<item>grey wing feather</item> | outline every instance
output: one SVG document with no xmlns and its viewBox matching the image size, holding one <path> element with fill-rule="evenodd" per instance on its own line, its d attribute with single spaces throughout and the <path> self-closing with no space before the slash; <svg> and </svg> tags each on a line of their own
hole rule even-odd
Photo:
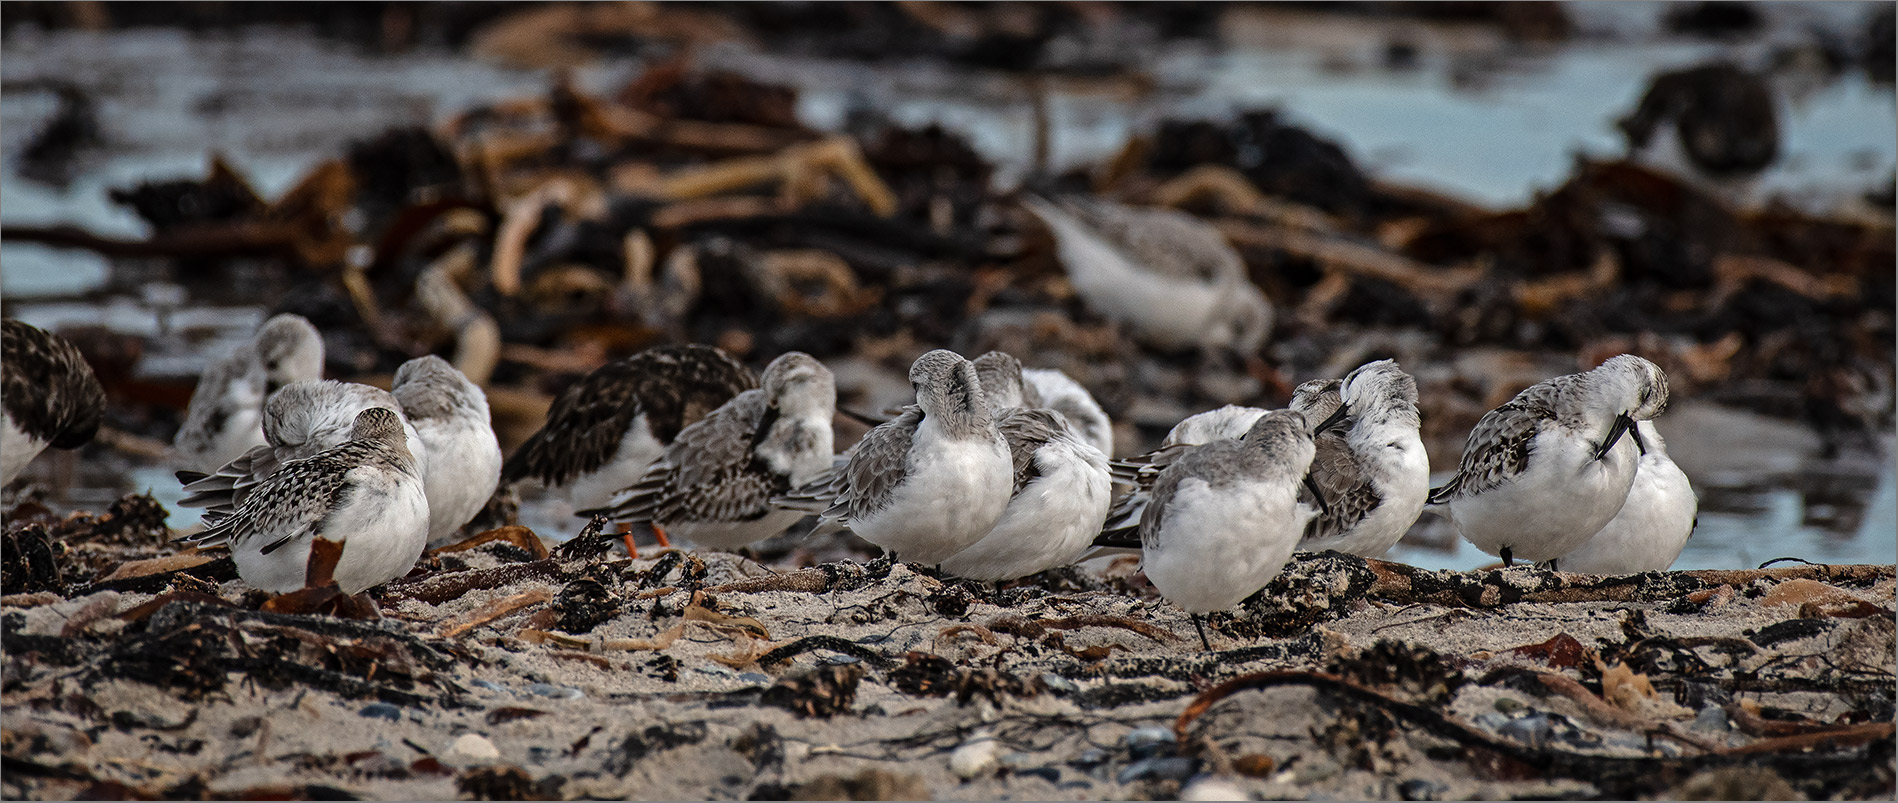
<svg viewBox="0 0 1898 803">
<path fill-rule="evenodd" d="M 923 418 L 921 407 L 908 406 L 894 419 L 873 429 L 862 438 L 849 461 L 834 479 L 831 490 L 835 503 L 824 513 L 828 518 L 841 519 L 873 513 L 889 505 L 895 489 L 905 480 L 910 449 L 915 433 Z"/>
<path fill-rule="evenodd" d="M 1007 412 L 997 425 L 1010 450 L 1013 467 L 1013 493 L 1019 493 L 1039 474 L 1034 457 L 1039 449 L 1067 432 L 1067 426 L 1057 413 L 1045 409 L 1019 408 Z"/>
<path fill-rule="evenodd" d="M 1318 505 L 1310 490 L 1300 485 L 1299 501 L 1321 511 L 1308 523 L 1302 540 L 1307 541 L 1337 536 L 1353 528 L 1381 503 L 1382 499 L 1362 471 L 1342 437 L 1335 433 L 1329 432 L 1320 435 L 1308 475 L 1323 494 L 1323 505 Z"/>
<path fill-rule="evenodd" d="M 753 518 L 765 512 L 773 494 L 787 491 L 782 478 L 772 476 L 753 456 L 752 443 L 766 416 L 768 400 L 762 390 L 747 390 L 706 417 L 684 428 L 659 462 L 655 463 L 617 504 L 604 511 L 581 511 L 581 515 L 606 511 L 618 519 L 636 521 L 732 521 Z"/>
<path fill-rule="evenodd" d="M 1500 485 L 1522 472 L 1528 463 L 1534 438 L 1553 417 L 1546 393 L 1531 393 L 1550 386 L 1545 384 L 1529 388 L 1509 402 L 1485 414 L 1471 432 L 1456 475 L 1442 487 L 1432 491 L 1429 502 L 1442 503 L 1457 497 L 1478 493 Z"/>
<path fill-rule="evenodd" d="M 1227 440 L 1190 448 L 1157 476 L 1140 522 L 1140 538 L 1144 549 L 1157 547 L 1160 526 L 1164 519 L 1165 511 L 1179 486 L 1188 478 L 1201 478 L 1216 486 L 1224 484 L 1220 478 L 1238 473 L 1235 467 L 1230 464 L 1247 457 L 1247 449 L 1237 441 Z"/>
<path fill-rule="evenodd" d="M 347 475 L 354 462 L 345 447 L 308 459 L 289 463 L 257 487 L 233 513 L 186 540 L 203 545 L 261 543 L 266 554 L 296 539 L 316 532 L 340 503 L 348 485 Z"/>
<path fill-rule="evenodd" d="M 1170 209 L 1129 207 L 1093 200 L 1070 200 L 1065 205 L 1069 211 L 1138 263 L 1155 273 L 1184 279 L 1213 280 L 1244 275 L 1244 261 L 1214 227 L 1186 213 Z"/>
</svg>

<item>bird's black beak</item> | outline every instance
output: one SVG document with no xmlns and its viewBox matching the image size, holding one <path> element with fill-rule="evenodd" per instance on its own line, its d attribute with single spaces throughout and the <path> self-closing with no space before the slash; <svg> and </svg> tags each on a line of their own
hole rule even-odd
<svg viewBox="0 0 1898 803">
<path fill-rule="evenodd" d="M 1644 456 L 1647 450 L 1644 437 L 1642 436 L 1637 424 L 1630 419 L 1628 427 L 1628 435 L 1632 438 L 1637 445 L 1640 454 Z"/>
<path fill-rule="evenodd" d="M 1329 416 L 1312 429 L 1312 433 L 1315 434 L 1325 431 L 1344 420 L 1349 414 L 1349 407 L 1345 404 L 1340 404 L 1338 408 Z"/>
<path fill-rule="evenodd" d="M 1624 435 L 1634 429 L 1634 423 L 1631 417 L 1624 413 L 1616 417 L 1608 434 L 1596 451 L 1594 459 L 1598 461 L 1604 458 Z M 1640 440 L 1638 433 L 1635 437 L 1638 444 Z"/>
<path fill-rule="evenodd" d="M 1304 485 L 1311 492 L 1317 503 L 1321 511 L 1328 516 L 1331 512 L 1329 506 L 1313 477 L 1308 473 L 1304 478 Z"/>
</svg>

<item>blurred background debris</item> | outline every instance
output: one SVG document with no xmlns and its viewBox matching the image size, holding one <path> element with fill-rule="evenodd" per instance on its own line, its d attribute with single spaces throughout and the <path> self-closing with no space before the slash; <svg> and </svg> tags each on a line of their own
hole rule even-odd
<svg viewBox="0 0 1898 803">
<path fill-rule="evenodd" d="M 1741 567 L 1786 554 L 1827 562 L 1887 561 L 1898 518 L 1889 459 L 1893 410 L 1894 180 L 1898 118 L 1890 99 L 1892 8 L 1882 3 L 704 4 L 139 4 L 4 3 L 3 204 L 5 313 L 70 336 L 91 358 L 112 399 L 106 435 L 76 461 L 32 469 L 60 505 L 102 507 L 129 490 L 177 499 L 152 446 L 170 440 L 198 371 L 276 311 L 304 314 L 325 333 L 329 376 L 383 384 L 403 359 L 439 352 L 487 388 L 504 450 L 538 426 L 553 393 L 593 368 L 656 343 L 715 343 L 757 367 L 783 350 L 806 350 L 835 368 L 843 407 L 878 411 L 903 400 L 902 369 L 929 347 L 1008 351 L 1079 378 L 1118 422 L 1117 448 L 1138 453 L 1184 415 L 1228 402 L 1279 406 L 1297 382 L 1392 356 L 1418 378 L 1432 464 L 1447 470 L 1477 416 L 1529 383 L 1634 350 L 1667 369 L 1678 401 L 1660 426 L 1706 502 L 1680 567 Z M 1046 230 L 1019 203 L 1025 192 L 1179 208 L 1217 227 L 1278 312 L 1261 352 L 1220 360 L 1144 347 L 1077 297 Z M 1426 567 L 1467 568 L 1483 560 L 1429 515 L 1392 557 Z M 491 506 L 560 539 L 581 525 L 531 496 Z M 861 430 L 840 423 L 840 449 Z"/>
</svg>

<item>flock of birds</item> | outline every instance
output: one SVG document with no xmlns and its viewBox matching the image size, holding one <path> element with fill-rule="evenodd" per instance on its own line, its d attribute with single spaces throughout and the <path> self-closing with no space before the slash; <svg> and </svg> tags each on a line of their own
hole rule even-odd
<svg viewBox="0 0 1898 803">
<path fill-rule="evenodd" d="M 502 484 L 536 484 L 567 497 L 579 514 L 650 526 L 701 547 L 734 550 L 782 532 L 813 513 L 824 530 L 846 529 L 902 559 L 973 580 L 1007 580 L 1134 548 L 1154 588 L 1194 617 L 1233 607 L 1275 578 L 1294 551 L 1333 550 L 1371 558 L 1386 553 L 1429 505 L 1448 515 L 1464 538 L 1488 554 L 1596 574 L 1666 570 L 1694 530 L 1697 498 L 1651 423 L 1668 399 L 1666 376 L 1648 359 L 1622 354 L 1589 371 L 1540 382 L 1484 416 L 1471 433 L 1454 477 L 1431 490 L 1413 378 L 1388 359 L 1299 386 L 1287 410 L 1226 406 L 1181 420 L 1154 452 L 1113 461 L 1112 422 L 1084 387 L 1058 370 L 1025 369 L 1014 356 L 994 351 L 972 360 L 940 348 L 920 356 L 908 371 L 916 397 L 845 452 L 834 454 L 835 380 L 821 361 L 797 351 L 776 357 L 759 376 L 730 355 L 707 345 L 660 346 L 598 368 L 555 398 L 544 426 L 503 461 L 483 391 L 443 359 L 427 355 L 401 365 L 390 391 L 322 378 L 323 340 L 307 319 L 280 314 L 202 376 L 172 450 L 188 506 L 203 507 L 207 526 L 188 540 L 228 547 L 245 582 L 281 594 L 321 584 L 353 596 L 409 572 L 428 544 L 462 530 Z M 1078 295 L 1152 345 L 1257 352 L 1272 327 L 1273 309 L 1216 230 L 1182 212 L 1029 198 L 1026 206 L 1051 229 Z M 5 322 L 4 478 L 9 484 L 41 449 L 83 445 L 99 426 L 105 396 L 77 349 L 54 335 L 10 319 Z"/>
</svg>

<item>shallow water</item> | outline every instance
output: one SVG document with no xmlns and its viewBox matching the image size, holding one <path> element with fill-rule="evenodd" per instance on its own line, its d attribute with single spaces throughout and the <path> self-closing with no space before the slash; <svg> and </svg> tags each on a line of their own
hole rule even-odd
<svg viewBox="0 0 1898 803">
<path fill-rule="evenodd" d="M 1561 47 L 1527 51 L 1470 31 L 1376 22 L 1377 36 L 1339 33 L 1368 21 L 1266 19 L 1226 31 L 1231 47 L 1171 46 L 1152 62 L 1157 92 L 1138 99 L 1068 84 L 1050 97 L 1053 163 L 1068 166 L 1097 160 L 1158 119 L 1270 105 L 1342 144 L 1373 176 L 1435 188 L 1495 208 L 1519 205 L 1568 174 L 1575 154 L 1614 155 L 1622 148 L 1611 121 L 1632 106 L 1653 70 L 1703 60 L 1720 48 L 1641 34 L 1654 15 L 1652 6 L 1580 4 L 1585 36 Z M 0 74 L 10 89 L 0 98 L 1 220 L 9 224 L 75 224 L 108 236 L 140 237 L 143 223 L 107 199 L 106 190 L 146 180 L 202 175 L 212 151 L 222 152 L 268 198 L 282 192 L 315 162 L 391 125 L 431 122 L 474 103 L 544 91 L 546 72 L 496 67 L 453 54 L 372 55 L 291 30 L 257 29 L 237 34 L 196 34 L 159 30 L 42 34 L 18 30 L 6 40 Z M 1876 456 L 1820 462 L 1812 435 L 1781 423 L 1764 424 L 1779 441 L 1735 438 L 1724 424 L 1668 433 L 1669 422 L 1687 417 L 1678 409 L 1662 420 L 1672 451 L 1694 480 L 1703 502 L 1699 529 L 1679 561 L 1680 568 L 1749 567 L 1784 555 L 1825 562 L 1892 562 L 1898 549 L 1898 496 L 1885 439 Z M 800 85 L 801 112 L 814 127 L 838 127 L 852 105 L 867 105 L 911 126 L 936 121 L 967 133 L 979 151 L 1003 165 L 1004 179 L 1027 172 L 1033 134 L 1027 90 L 1014 81 L 901 63 L 868 70 L 847 63 L 769 56 L 716 46 L 700 59 Z M 1898 115 L 1890 93 L 1853 74 L 1806 87 L 1784 80 L 1783 157 L 1758 185 L 1820 207 L 1888 181 L 1898 157 Z M 0 250 L 0 289 L 9 314 L 43 325 L 91 319 L 129 333 L 156 334 L 164 324 L 135 291 L 101 302 L 73 298 L 107 284 L 108 265 L 89 253 L 6 243 Z M 57 106 L 51 93 L 32 88 L 47 78 L 73 81 L 94 93 L 107 143 L 84 153 L 71 183 L 55 187 L 19 177 L 18 153 Z M 172 313 L 170 325 L 214 324 L 222 336 L 196 344 L 159 343 L 140 371 L 161 376 L 187 376 L 256 326 L 264 305 L 210 309 L 188 305 Z M 139 466 L 103 487 L 71 489 L 69 501 L 98 502 L 125 490 L 150 490 L 170 506 L 181 494 L 163 466 Z M 1391 557 L 1424 566 L 1467 569 L 1491 560 L 1441 533 L 1438 547 L 1404 544 Z M 605 92 L 638 72 L 639 64 L 621 62 L 582 69 L 578 81 Z M 1795 12 L 1842 30 L 1855 25 L 1870 4 L 1833 4 Z M 1421 44 L 1414 70 L 1378 67 L 1381 45 L 1395 35 Z M 179 511 L 173 525 L 194 523 L 194 511 Z M 1623 29 L 1615 40 L 1587 33 Z"/>
</svg>

